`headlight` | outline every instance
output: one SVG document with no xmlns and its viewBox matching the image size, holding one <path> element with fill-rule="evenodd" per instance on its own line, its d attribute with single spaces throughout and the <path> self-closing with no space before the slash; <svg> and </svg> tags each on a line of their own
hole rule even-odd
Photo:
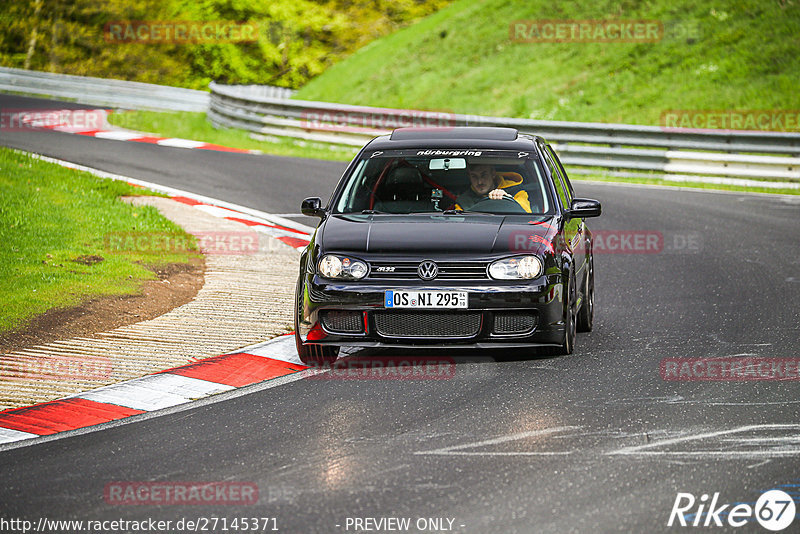
<svg viewBox="0 0 800 534">
<path fill-rule="evenodd" d="M 366 276 L 368 269 L 366 264 L 362 261 L 352 258 L 331 254 L 327 254 L 322 257 L 319 262 L 319 271 L 322 276 L 333 279 L 344 279 L 349 280 L 356 279 L 360 279 Z"/>
<path fill-rule="evenodd" d="M 539 276 L 542 272 L 543 266 L 541 260 L 535 256 L 523 256 L 504 259 L 493 262 L 489 267 L 489 274 L 492 278 L 500 280 L 525 279 L 533 279 Z"/>
</svg>

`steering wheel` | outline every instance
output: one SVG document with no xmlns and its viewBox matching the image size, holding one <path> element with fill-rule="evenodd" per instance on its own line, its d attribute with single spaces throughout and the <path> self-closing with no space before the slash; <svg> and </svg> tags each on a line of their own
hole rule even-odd
<svg viewBox="0 0 800 534">
<path fill-rule="evenodd" d="M 466 211 L 471 211 L 494 212 L 490 207 L 492 203 L 503 203 L 501 204 L 494 204 L 497 206 L 500 213 L 528 213 L 512 196 L 506 193 L 501 199 L 493 199 L 486 195 L 481 199 L 476 202 Z M 507 209 L 513 207 L 506 204 L 509 202 L 513 203 L 514 209 L 510 211 Z M 484 209 L 476 210 L 477 205 Z"/>
</svg>

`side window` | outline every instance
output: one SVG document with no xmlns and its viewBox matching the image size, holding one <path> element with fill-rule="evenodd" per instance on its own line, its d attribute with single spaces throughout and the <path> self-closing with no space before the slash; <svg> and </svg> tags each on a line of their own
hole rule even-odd
<svg viewBox="0 0 800 534">
<path fill-rule="evenodd" d="M 568 209 L 570 205 L 570 201 L 561 179 L 560 174 L 557 170 L 555 165 L 552 160 L 549 151 L 544 150 L 543 153 L 553 179 L 554 184 L 561 204 L 564 209 Z"/>
<path fill-rule="evenodd" d="M 565 170 L 558 157 L 550 145 L 546 145 L 549 153 L 554 161 L 557 168 L 560 172 L 563 181 L 566 186 L 566 190 L 569 196 L 570 202 L 574 196 L 574 190 Z"/>
</svg>

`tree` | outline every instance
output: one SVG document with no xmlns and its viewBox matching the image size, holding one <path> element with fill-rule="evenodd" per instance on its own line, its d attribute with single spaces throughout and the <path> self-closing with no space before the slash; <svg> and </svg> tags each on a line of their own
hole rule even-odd
<svg viewBox="0 0 800 534">
<path fill-rule="evenodd" d="M 165 0 L 3 0 L 6 5 L 0 19 L 0 64 L 31 69 L 203 88 L 212 80 L 234 84 L 264 84 L 299 87 L 340 59 L 371 41 L 436 10 L 450 0 L 399 0 L 395 2 L 336 0 Z M 258 28 L 255 39 L 244 42 L 120 42 L 108 32 L 109 23 L 143 20 L 146 24 L 161 21 L 226 21 L 248 23 Z"/>
</svg>

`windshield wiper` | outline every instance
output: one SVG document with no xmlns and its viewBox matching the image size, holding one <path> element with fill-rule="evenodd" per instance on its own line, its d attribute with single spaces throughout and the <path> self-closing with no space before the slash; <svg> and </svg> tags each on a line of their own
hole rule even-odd
<svg viewBox="0 0 800 534">
<path fill-rule="evenodd" d="M 422 211 L 408 212 L 409 215 L 442 215 L 442 214 L 446 215 L 450 215 L 463 214 L 463 210 L 449 209 L 448 210 L 438 211 Z"/>
<path fill-rule="evenodd" d="M 361 214 L 381 214 L 385 212 L 383 212 L 371 209 L 361 210 Z"/>
</svg>

